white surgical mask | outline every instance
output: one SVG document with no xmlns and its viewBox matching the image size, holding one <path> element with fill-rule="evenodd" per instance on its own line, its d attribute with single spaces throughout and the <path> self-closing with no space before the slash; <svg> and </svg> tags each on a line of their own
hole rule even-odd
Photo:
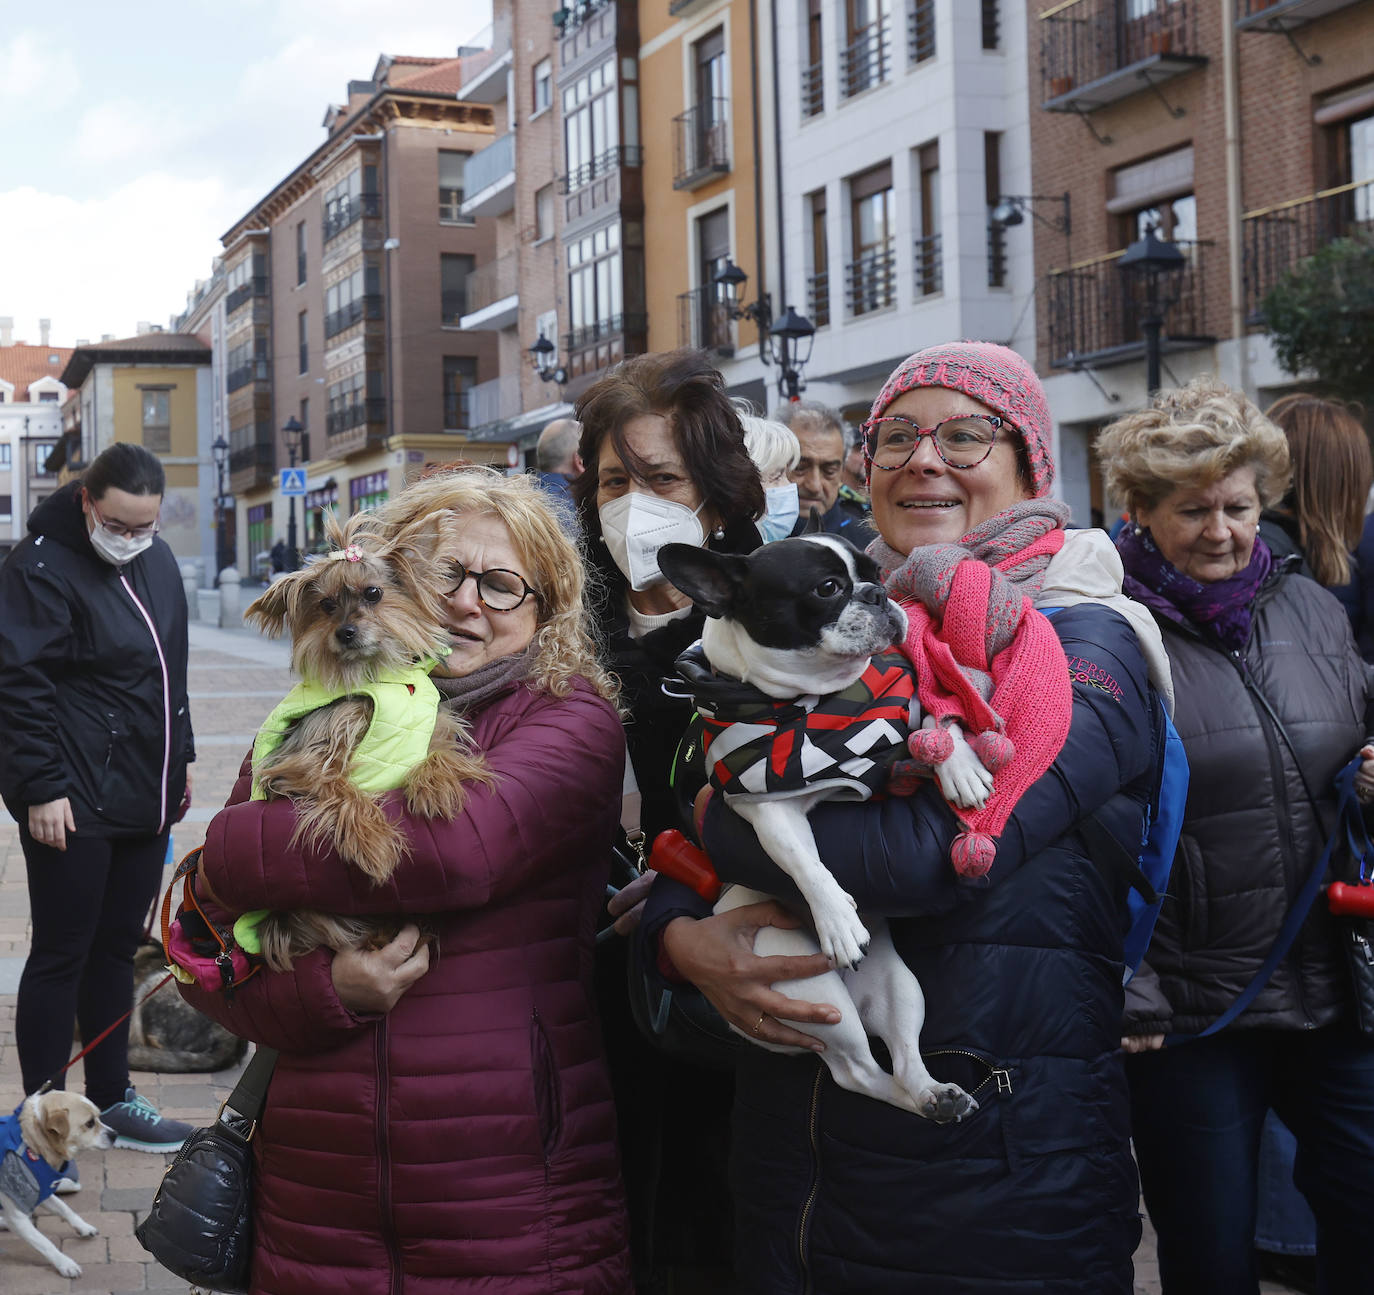
<svg viewBox="0 0 1374 1295">
<path fill-rule="evenodd" d="M 765 488 L 766 509 L 764 514 L 757 524 L 765 543 L 789 537 L 799 518 L 799 495 L 796 483 L 788 482 L 780 485 Z"/>
<path fill-rule="evenodd" d="M 107 562 L 116 566 L 123 566 L 150 547 L 154 537 L 150 535 L 141 537 L 119 537 L 111 535 L 102 525 L 96 524 L 90 532 L 90 538 L 93 548 Z"/>
<path fill-rule="evenodd" d="M 605 504 L 598 510 L 603 538 L 616 565 L 626 577 L 632 590 L 642 591 L 664 580 L 657 561 L 658 550 L 665 544 L 677 542 L 700 547 L 706 536 L 698 517 L 704 502 L 695 511 L 678 502 L 639 492 L 631 492 Z"/>
</svg>

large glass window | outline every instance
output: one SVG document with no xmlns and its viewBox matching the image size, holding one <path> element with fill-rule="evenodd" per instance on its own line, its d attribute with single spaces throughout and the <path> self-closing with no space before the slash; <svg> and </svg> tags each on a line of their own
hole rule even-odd
<svg viewBox="0 0 1374 1295">
<path fill-rule="evenodd" d="M 329 338 L 351 326 L 366 315 L 371 318 L 380 318 L 380 266 L 373 261 L 358 268 L 351 274 L 328 288 L 325 295 L 325 337 Z"/>
<path fill-rule="evenodd" d="M 142 445 L 153 453 L 170 453 L 171 447 L 170 412 L 170 390 L 166 388 L 143 388 L 141 392 L 142 427 Z"/>
<path fill-rule="evenodd" d="M 330 240 L 363 216 L 380 217 L 380 200 L 377 190 L 377 167 L 369 164 L 356 167 L 327 190 L 324 195 L 324 213 L 323 232 L 325 241 Z"/>
<path fill-rule="evenodd" d="M 894 231 L 894 205 L 891 164 L 887 163 L 851 178 L 850 185 L 851 255 L 849 293 L 852 314 L 858 315 L 895 304 L 895 290 L 893 237 Z"/>
<path fill-rule="evenodd" d="M 471 427 L 470 390 L 476 383 L 477 362 L 475 357 L 444 356 L 443 361 L 443 402 L 445 430 L 459 430 Z"/>
<path fill-rule="evenodd" d="M 941 211 L 940 178 L 938 143 L 932 142 L 918 150 L 920 228 L 915 248 L 915 287 L 918 295 L 931 295 L 940 291 L 942 286 L 941 261 Z"/>
<path fill-rule="evenodd" d="M 441 254 L 441 316 L 443 325 L 456 325 L 467 312 L 467 281 L 475 266 L 475 256 L 468 254 L 446 254 Z"/>
<path fill-rule="evenodd" d="M 591 328 L 596 336 L 618 329 L 623 308 L 620 240 L 620 225 L 616 223 L 580 238 L 568 246 L 570 325 L 575 336 Z"/>
<path fill-rule="evenodd" d="M 619 119 L 616 96 L 615 60 L 610 59 L 591 70 L 563 89 L 565 151 L 569 190 L 580 187 L 614 165 L 616 159 L 610 154 L 619 146 Z"/>
<path fill-rule="evenodd" d="M 827 326 L 830 321 L 830 302 L 826 191 L 821 188 L 807 197 L 809 233 L 810 275 L 808 301 L 810 319 L 817 328 Z"/>
<path fill-rule="evenodd" d="M 545 57 L 535 65 L 532 72 L 532 113 L 537 114 L 550 107 L 552 102 L 552 76 L 551 59 Z"/>
</svg>

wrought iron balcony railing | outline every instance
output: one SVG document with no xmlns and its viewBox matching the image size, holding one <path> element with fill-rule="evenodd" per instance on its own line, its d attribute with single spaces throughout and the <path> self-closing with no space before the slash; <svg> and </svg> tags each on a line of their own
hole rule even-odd
<svg viewBox="0 0 1374 1295">
<path fill-rule="evenodd" d="M 1325 15 L 1358 4 L 1361 0 L 1236 0 L 1236 25 L 1242 30 L 1284 32 L 1303 25 Z"/>
<path fill-rule="evenodd" d="M 810 117 L 821 113 L 824 109 L 823 62 L 817 62 L 802 69 L 800 95 L 802 117 Z"/>
<path fill-rule="evenodd" d="M 604 151 L 592 159 L 559 178 L 559 191 L 564 194 L 573 193 L 619 167 L 640 167 L 642 163 L 642 149 L 638 146 L 621 145 Z"/>
<path fill-rule="evenodd" d="M 1137 17 L 1123 0 L 1069 0 L 1044 11 L 1040 16 L 1042 103 L 1048 108 L 1065 111 L 1092 110 L 1146 89 L 1157 90 L 1162 83 L 1207 61 L 1200 51 L 1197 14 L 1203 0 L 1165 0 Z"/>
<path fill-rule="evenodd" d="M 846 266 L 847 290 L 850 313 L 857 316 L 894 306 L 896 302 L 896 275 L 894 242 L 890 239 L 882 245 L 866 252 Z"/>
<path fill-rule="evenodd" d="M 226 377 L 226 391 L 233 392 L 255 381 L 270 381 L 270 365 L 267 359 L 256 359 L 236 366 L 228 371 Z"/>
<path fill-rule="evenodd" d="M 691 188 L 730 170 L 729 149 L 728 101 L 724 99 L 708 99 L 674 118 L 675 137 L 674 178 L 674 189 Z"/>
<path fill-rule="evenodd" d="M 913 65 L 935 57 L 936 51 L 935 0 L 909 0 L 907 14 L 908 58 Z"/>
<path fill-rule="evenodd" d="M 245 444 L 234 445 L 235 435 L 231 432 L 231 446 L 228 463 L 228 469 L 231 475 L 252 471 L 258 474 L 269 473 L 275 468 L 275 447 L 273 443 L 270 424 L 258 424 L 255 439 Z"/>
<path fill-rule="evenodd" d="M 367 424 L 384 424 L 386 419 L 386 400 L 380 397 L 370 397 L 353 401 L 341 408 L 328 412 L 326 416 L 326 432 L 329 437 L 337 436 Z"/>
<path fill-rule="evenodd" d="M 641 313 L 623 313 L 574 329 L 562 337 L 564 352 L 583 349 L 614 337 L 644 332 L 647 328 L 647 316 Z"/>
<path fill-rule="evenodd" d="M 263 297 L 269 294 L 269 279 L 265 276 L 254 276 L 250 281 L 239 286 L 227 295 L 225 305 L 226 315 L 232 315 L 242 306 L 254 297 Z"/>
<path fill-rule="evenodd" d="M 365 193 L 355 196 L 347 196 L 335 200 L 327 205 L 322 224 L 323 241 L 327 243 L 342 233 L 362 218 L 374 219 L 381 216 L 381 195 L 374 193 Z"/>
<path fill-rule="evenodd" d="M 840 83 L 842 97 L 850 97 L 881 84 L 889 78 L 891 63 L 891 42 L 890 19 L 886 15 L 859 34 L 853 42 L 840 51 Z"/>
<path fill-rule="evenodd" d="M 808 316 L 816 328 L 828 326 L 830 322 L 830 293 L 828 272 L 822 271 L 808 277 Z"/>
<path fill-rule="evenodd" d="M 1146 313 L 1146 285 L 1138 276 L 1122 274 L 1117 263 L 1123 252 L 1119 250 L 1061 270 L 1047 274 L 1050 364 L 1057 368 L 1076 368 L 1087 364 L 1129 360 L 1144 354 L 1144 342 L 1140 322 Z M 1174 277 L 1167 291 L 1171 299 L 1163 316 L 1162 342 L 1164 351 L 1206 346 L 1216 339 L 1209 333 L 1205 296 L 1205 259 L 1210 243 L 1178 241 L 1186 257 L 1185 268 Z"/>
<path fill-rule="evenodd" d="M 1301 198 L 1246 213 L 1242 222 L 1242 254 L 1245 305 L 1249 322 L 1259 322 L 1263 299 L 1284 274 L 1332 240 L 1360 231 L 1374 232 L 1374 180 L 1338 186 Z"/>
<path fill-rule="evenodd" d="M 943 273 L 941 235 L 937 233 L 914 240 L 914 285 L 917 298 L 942 293 Z"/>
<path fill-rule="evenodd" d="M 732 356 L 735 350 L 730 316 L 727 308 L 721 299 L 721 289 L 715 284 L 702 286 L 678 296 L 679 345 L 707 350 L 722 356 Z"/>
</svg>

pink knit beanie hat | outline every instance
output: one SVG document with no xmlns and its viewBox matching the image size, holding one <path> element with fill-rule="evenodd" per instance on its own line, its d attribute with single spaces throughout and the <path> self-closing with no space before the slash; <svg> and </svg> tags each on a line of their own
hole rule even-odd
<svg viewBox="0 0 1374 1295">
<path fill-rule="evenodd" d="M 965 341 L 932 346 L 910 356 L 892 373 L 873 404 L 870 417 L 877 419 L 898 396 L 915 388 L 938 387 L 965 393 L 1012 423 L 1022 439 L 1030 466 L 1035 498 L 1049 495 L 1055 471 L 1051 454 L 1052 423 L 1045 390 L 1033 369 L 1017 352 L 996 343 Z"/>
</svg>

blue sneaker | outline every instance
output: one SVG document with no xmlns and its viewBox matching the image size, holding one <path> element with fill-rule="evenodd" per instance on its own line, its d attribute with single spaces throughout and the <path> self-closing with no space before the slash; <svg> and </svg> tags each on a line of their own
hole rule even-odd
<svg viewBox="0 0 1374 1295">
<path fill-rule="evenodd" d="M 190 1124 L 162 1117 L 154 1106 L 131 1086 L 127 1090 L 123 1101 L 112 1104 L 101 1112 L 101 1120 L 114 1136 L 114 1147 L 153 1153 L 173 1153 L 180 1150 L 185 1140 L 194 1130 Z"/>
<path fill-rule="evenodd" d="M 79 1173 L 79 1168 L 73 1160 L 69 1165 L 68 1172 L 54 1181 L 53 1192 L 58 1195 L 69 1195 L 78 1193 L 81 1189 Z"/>
</svg>

